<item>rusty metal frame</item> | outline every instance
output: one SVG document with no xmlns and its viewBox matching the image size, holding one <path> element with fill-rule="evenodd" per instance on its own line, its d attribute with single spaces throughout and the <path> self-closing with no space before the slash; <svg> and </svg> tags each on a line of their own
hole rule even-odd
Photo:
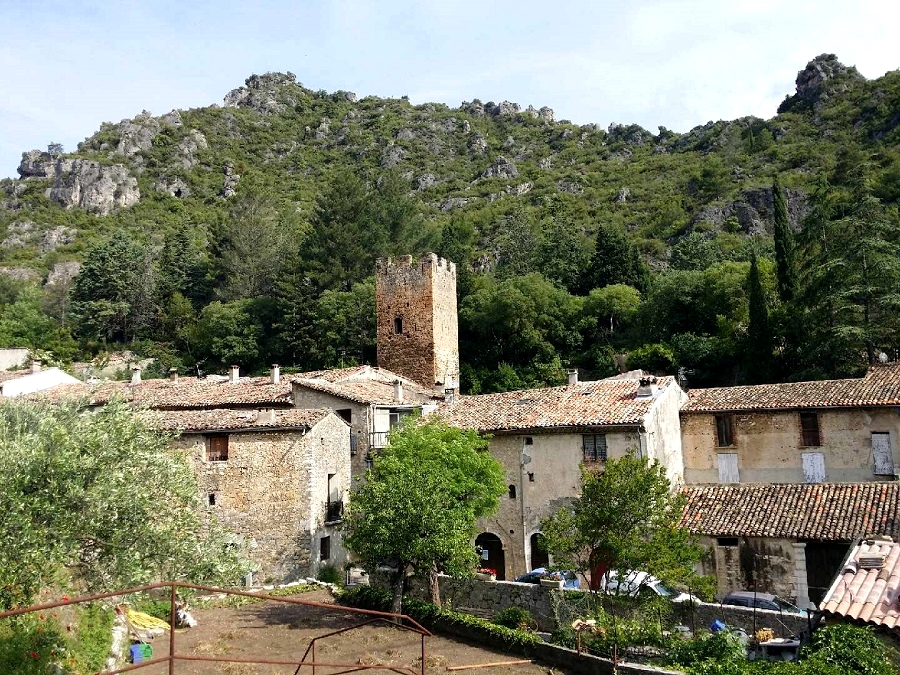
<svg viewBox="0 0 900 675">
<path fill-rule="evenodd" d="M 179 661 L 189 661 L 297 666 L 296 675 L 305 667 L 310 667 L 315 675 L 317 667 L 338 668 L 348 668 L 333 675 L 373 669 L 387 670 L 405 675 L 417 675 L 417 671 L 411 668 L 379 664 L 315 662 L 315 645 L 318 640 L 340 634 L 372 624 L 384 624 L 418 634 L 421 642 L 421 667 L 418 675 L 425 675 L 426 648 L 425 638 L 431 636 L 430 632 L 409 616 L 397 613 L 377 611 L 268 595 L 230 589 L 225 589 L 189 583 L 168 581 L 144 585 L 127 589 L 84 596 L 36 605 L 0 613 L 0 619 L 8 618 L 36 612 L 163 588 L 170 589 L 170 610 L 169 655 L 126 666 L 110 671 L 103 671 L 104 675 L 116 675 L 167 662 L 169 675 L 175 675 L 175 663 Z M 180 655 L 176 653 L 176 613 L 175 609 L 178 587 L 218 594 L 232 595 L 343 612 L 350 614 L 362 614 L 372 618 L 358 624 L 313 637 L 300 661 L 291 661 L 264 659 L 231 658 L 191 655 Z M 306 661 L 312 651 L 312 661 Z"/>
</svg>

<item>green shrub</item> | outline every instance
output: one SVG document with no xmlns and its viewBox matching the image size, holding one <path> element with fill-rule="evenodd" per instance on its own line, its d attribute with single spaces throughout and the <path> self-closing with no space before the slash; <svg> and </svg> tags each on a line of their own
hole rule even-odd
<svg viewBox="0 0 900 675">
<path fill-rule="evenodd" d="M 70 649 L 71 658 L 74 659 L 76 669 L 81 672 L 90 673 L 101 671 L 110 652 L 112 641 L 112 629 L 114 621 L 114 614 L 112 610 L 102 608 L 98 603 L 80 607 L 76 610 L 77 626 L 75 637 L 71 642 Z"/>
<path fill-rule="evenodd" d="M 888 675 L 895 672 L 887 657 L 885 646 L 877 637 L 871 628 L 840 624 L 836 624 L 816 630 L 812 636 L 812 644 L 803 651 L 804 666 L 810 674 L 823 672 L 827 669 L 844 669 L 840 672 L 852 673 L 856 675 Z"/>
<path fill-rule="evenodd" d="M 340 570 L 333 565 L 328 564 L 321 567 L 320 568 L 317 575 L 317 579 L 325 583 L 338 584 L 343 581 L 343 576 Z"/>
<path fill-rule="evenodd" d="M 514 629 L 531 630 L 536 630 L 537 625 L 535 620 L 529 611 L 515 606 L 510 606 L 495 615 L 492 623 Z"/>
<path fill-rule="evenodd" d="M 21 617 L 0 620 L 0 663 L 3 673 L 15 673 L 19 675 L 49 675 L 57 670 L 53 664 L 65 658 L 65 644 L 57 624 L 52 618 L 48 620 L 44 614 L 30 614 Z"/>
</svg>

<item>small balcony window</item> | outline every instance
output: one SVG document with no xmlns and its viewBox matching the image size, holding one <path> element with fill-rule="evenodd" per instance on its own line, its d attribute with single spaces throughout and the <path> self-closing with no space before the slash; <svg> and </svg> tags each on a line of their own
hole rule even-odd
<svg viewBox="0 0 900 675">
<path fill-rule="evenodd" d="M 210 462 L 222 462 L 228 460 L 229 452 L 229 436 L 225 434 L 207 436 L 206 441 L 206 459 Z"/>
</svg>

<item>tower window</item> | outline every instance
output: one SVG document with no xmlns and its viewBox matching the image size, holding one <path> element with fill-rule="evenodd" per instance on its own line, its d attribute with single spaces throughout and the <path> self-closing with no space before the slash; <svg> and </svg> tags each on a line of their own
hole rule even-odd
<svg viewBox="0 0 900 675">
<path fill-rule="evenodd" d="M 215 493 L 211 492 L 212 493 L 208 493 L 208 505 L 211 506 L 215 506 L 217 502 Z"/>
<path fill-rule="evenodd" d="M 394 334 L 402 334 L 403 330 L 403 320 L 402 316 L 398 316 L 394 318 Z"/>
<path fill-rule="evenodd" d="M 514 485 L 510 485 L 508 486 L 508 490 L 509 498 L 512 499 L 516 499 L 516 486 Z"/>
</svg>

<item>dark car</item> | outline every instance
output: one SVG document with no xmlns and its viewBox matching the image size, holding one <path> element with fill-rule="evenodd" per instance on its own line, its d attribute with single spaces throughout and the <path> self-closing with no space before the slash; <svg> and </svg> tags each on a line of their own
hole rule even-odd
<svg viewBox="0 0 900 675">
<path fill-rule="evenodd" d="M 722 600 L 721 604 L 726 605 L 748 607 L 754 607 L 758 609 L 762 609 L 803 616 L 808 616 L 808 611 L 800 608 L 790 603 L 779 598 L 773 594 L 749 591 L 733 591 Z"/>
<path fill-rule="evenodd" d="M 571 571 L 561 571 L 551 572 L 545 568 L 539 567 L 529 572 L 514 579 L 515 582 L 524 583 L 538 584 L 542 578 L 549 578 L 564 579 L 564 588 L 579 588 L 580 584 L 576 574 Z"/>
</svg>

